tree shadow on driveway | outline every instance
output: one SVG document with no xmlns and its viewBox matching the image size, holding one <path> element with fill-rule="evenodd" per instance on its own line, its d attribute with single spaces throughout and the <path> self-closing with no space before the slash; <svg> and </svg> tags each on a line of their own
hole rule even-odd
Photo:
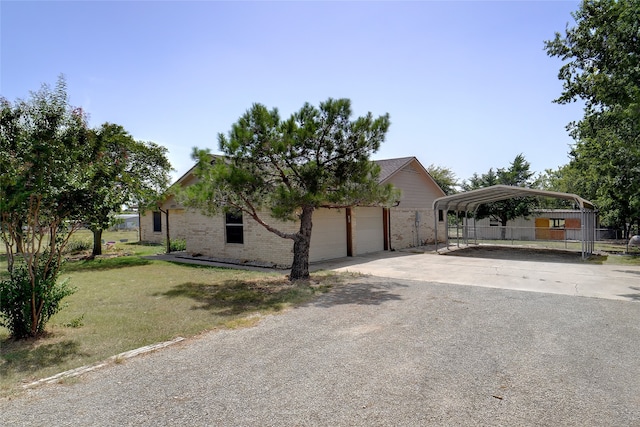
<svg viewBox="0 0 640 427">
<path fill-rule="evenodd" d="M 640 287 L 632 286 L 628 287 L 632 290 L 638 291 L 637 293 L 623 294 L 619 295 L 619 296 L 627 298 L 630 300 L 635 301 L 639 301 L 640 303 Z"/>
<path fill-rule="evenodd" d="M 380 305 L 390 301 L 399 301 L 403 299 L 400 295 L 392 292 L 396 288 L 405 288 L 408 286 L 389 281 L 381 282 L 371 278 L 363 277 L 335 287 L 330 292 L 311 302 L 304 305 L 327 308 L 332 306 L 348 304 L 363 305 Z"/>
<path fill-rule="evenodd" d="M 167 291 L 155 295 L 174 298 L 179 297 L 189 298 L 197 303 L 191 309 L 198 310 L 205 310 L 220 316 L 234 316 L 257 311 L 278 311 L 289 305 L 301 307 L 307 306 L 326 307 L 345 304 L 372 305 L 379 305 L 389 301 L 401 300 L 400 295 L 393 293 L 393 289 L 407 286 L 392 282 L 378 282 L 375 278 L 362 277 L 358 278 L 350 278 L 333 285 L 313 284 L 313 279 L 309 286 L 303 286 L 293 285 L 285 279 L 261 282 L 247 282 L 239 280 L 229 280 L 219 284 L 188 282 L 178 285 Z"/>
</svg>

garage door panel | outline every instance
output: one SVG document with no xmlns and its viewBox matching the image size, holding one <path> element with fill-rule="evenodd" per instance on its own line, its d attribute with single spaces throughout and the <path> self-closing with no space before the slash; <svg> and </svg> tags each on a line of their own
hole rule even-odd
<svg viewBox="0 0 640 427">
<path fill-rule="evenodd" d="M 344 210 L 330 209 L 319 209 L 314 212 L 313 219 L 313 224 L 310 249 L 310 262 L 346 257 L 347 255 L 347 241 L 346 218 Z"/>
<path fill-rule="evenodd" d="M 356 209 L 356 248 L 357 254 L 362 254 L 376 252 L 384 250 L 383 212 L 383 209 L 378 207 L 368 207 L 364 208 L 360 207 Z"/>
</svg>

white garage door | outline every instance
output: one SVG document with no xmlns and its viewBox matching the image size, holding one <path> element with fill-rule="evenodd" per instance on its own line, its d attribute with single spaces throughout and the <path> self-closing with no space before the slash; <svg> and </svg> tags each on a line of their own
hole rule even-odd
<svg viewBox="0 0 640 427">
<path fill-rule="evenodd" d="M 381 251 L 384 249 L 383 213 L 383 209 L 379 207 L 359 207 L 355 209 L 356 239 L 356 249 L 357 255 Z"/>
<path fill-rule="evenodd" d="M 313 224 L 310 248 L 310 262 L 339 258 L 347 256 L 347 246 L 346 215 L 344 209 L 317 209 L 313 215 Z"/>
</svg>

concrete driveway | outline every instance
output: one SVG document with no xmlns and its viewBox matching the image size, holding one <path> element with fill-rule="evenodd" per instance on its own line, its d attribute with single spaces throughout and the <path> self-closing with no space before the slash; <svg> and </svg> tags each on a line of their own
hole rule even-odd
<svg viewBox="0 0 640 427">
<path fill-rule="evenodd" d="M 455 250 L 446 254 L 398 252 L 386 252 L 322 263 L 314 267 L 319 268 L 361 273 L 381 277 L 516 290 L 588 297 L 592 297 L 631 301 L 640 301 L 640 267 L 634 266 L 593 264 L 575 259 L 575 262 L 562 262 L 562 258 L 554 261 L 541 261 L 534 258 L 529 260 L 486 258 L 474 253 L 472 257 L 457 255 Z M 510 248 L 501 248 L 507 256 Z M 553 253 L 548 259 L 554 260 Z"/>
</svg>

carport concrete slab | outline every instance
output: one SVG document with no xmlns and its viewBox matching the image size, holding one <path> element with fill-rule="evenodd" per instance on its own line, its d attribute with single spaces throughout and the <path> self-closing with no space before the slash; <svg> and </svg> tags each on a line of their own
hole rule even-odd
<svg viewBox="0 0 640 427">
<path fill-rule="evenodd" d="M 393 253 L 382 252 L 377 254 L 339 260 L 314 266 L 342 272 L 353 272 L 381 277 L 475 286 L 599 298 L 640 301 L 640 267 L 581 263 L 568 263 L 508 260 L 449 256 L 441 254 L 429 253 L 418 254 L 398 252 Z"/>
</svg>

